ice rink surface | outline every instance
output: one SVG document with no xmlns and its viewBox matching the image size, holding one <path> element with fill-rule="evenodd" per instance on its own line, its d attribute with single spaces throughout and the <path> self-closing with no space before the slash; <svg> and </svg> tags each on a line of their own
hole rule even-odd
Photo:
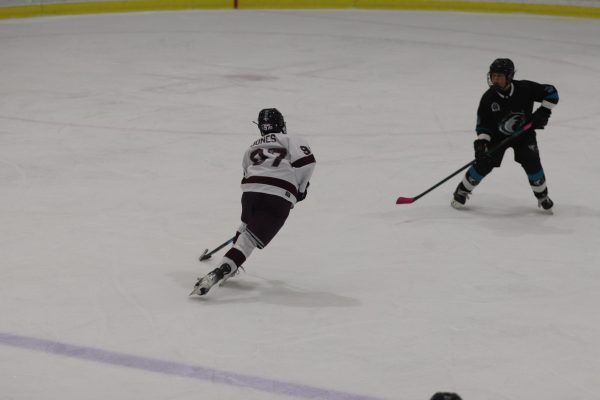
<svg viewBox="0 0 600 400">
<path fill-rule="evenodd" d="M 200 399 L 262 400 L 295 398 L 427 400 L 435 391 L 457 391 L 466 400 L 591 400 L 600 392 L 600 183 L 600 42 L 600 22 L 593 20 L 536 16 L 386 11 L 237 11 L 144 13 L 0 21 L 0 394 L 1 400 Z M 264 251 L 255 251 L 246 264 L 246 273 L 202 297 L 187 297 L 195 280 L 216 266 L 220 256 L 199 264 L 197 256 L 231 237 L 239 223 L 241 154 L 260 135 L 252 122 L 263 107 L 277 107 L 286 117 L 289 134 L 305 136 L 318 159 L 307 199 L 294 209 L 282 231 Z M 475 114 L 490 62 L 497 57 L 511 57 L 517 65 L 516 78 L 555 84 L 562 98 L 547 128 L 537 136 L 555 210 L 553 216 L 539 210 L 524 173 L 508 150 L 502 166 L 484 180 L 462 212 L 450 208 L 451 195 L 462 174 L 411 205 L 395 206 L 396 196 L 415 196 L 472 159 Z"/>
</svg>

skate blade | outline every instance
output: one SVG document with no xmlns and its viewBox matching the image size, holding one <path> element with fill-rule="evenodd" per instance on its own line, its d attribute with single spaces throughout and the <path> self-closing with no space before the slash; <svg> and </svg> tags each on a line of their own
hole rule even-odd
<svg viewBox="0 0 600 400">
<path fill-rule="evenodd" d="M 219 287 L 221 287 L 227 282 L 228 278 L 224 278 L 221 282 L 218 283 Z"/>
<path fill-rule="evenodd" d="M 211 255 L 206 254 L 208 253 L 208 249 L 206 249 L 199 258 L 199 261 L 203 261 L 211 258 Z"/>
<path fill-rule="evenodd" d="M 455 200 L 452 200 L 451 205 L 454 209 L 461 210 L 466 208 L 467 207 L 463 204 Z"/>
<path fill-rule="evenodd" d="M 206 289 L 202 289 L 194 288 L 194 290 L 188 295 L 191 296 L 196 295 L 201 296 L 207 293 Z"/>
<path fill-rule="evenodd" d="M 190 296 L 196 295 L 201 296 L 207 293 L 209 291 L 205 288 L 202 288 L 198 286 L 196 287 L 195 287 L 189 295 Z"/>
</svg>

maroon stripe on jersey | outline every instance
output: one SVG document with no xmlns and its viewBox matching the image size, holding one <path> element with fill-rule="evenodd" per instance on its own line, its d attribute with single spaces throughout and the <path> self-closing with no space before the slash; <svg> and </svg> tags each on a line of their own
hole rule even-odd
<svg viewBox="0 0 600 400">
<path fill-rule="evenodd" d="M 297 198 L 297 189 L 294 185 L 289 182 L 285 180 L 271 177 L 259 176 L 250 176 L 252 177 L 242 179 L 242 184 L 248 184 L 252 183 L 263 184 L 274 186 L 284 189 L 292 194 Z"/>
<path fill-rule="evenodd" d="M 226 252 L 225 257 L 226 257 L 232 260 L 238 267 L 242 265 L 245 262 L 246 258 L 244 254 L 238 249 L 234 247 L 233 247 Z"/>
<path fill-rule="evenodd" d="M 313 154 L 310 155 L 302 158 L 301 158 L 295 161 L 290 165 L 295 168 L 299 168 L 309 164 L 317 162 Z"/>
</svg>

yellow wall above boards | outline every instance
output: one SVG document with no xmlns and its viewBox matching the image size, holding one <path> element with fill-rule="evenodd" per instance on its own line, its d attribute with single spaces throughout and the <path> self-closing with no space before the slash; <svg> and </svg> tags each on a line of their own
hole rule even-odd
<svg viewBox="0 0 600 400">
<path fill-rule="evenodd" d="M 45 16 L 145 11 L 201 9 L 363 9 L 417 10 L 436 11 L 484 12 L 499 13 L 521 13 L 588 18 L 600 18 L 600 7 L 591 7 L 563 4 L 553 4 L 475 1 L 416 0 L 140 0 L 118 1 L 85 1 L 69 3 L 53 3 L 47 0 L 33 5 L 31 1 L 23 1 L 23 5 L 18 5 L 19 0 L 11 2 L 12 6 L 0 6 L 0 19 Z"/>
</svg>

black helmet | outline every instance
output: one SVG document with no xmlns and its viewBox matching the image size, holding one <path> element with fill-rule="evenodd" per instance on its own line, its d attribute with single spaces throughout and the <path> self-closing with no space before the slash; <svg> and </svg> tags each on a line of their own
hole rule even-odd
<svg viewBox="0 0 600 400">
<path fill-rule="evenodd" d="M 515 68 L 514 64 L 511 59 L 505 58 L 498 58 L 491 63 L 487 77 L 488 77 L 488 82 L 489 86 L 492 86 L 491 77 L 491 73 L 497 73 L 504 74 L 508 82 L 512 82 L 515 72 Z"/>
<path fill-rule="evenodd" d="M 434 394 L 430 400 L 462 400 L 460 396 L 458 394 L 449 392 L 439 392 Z"/>
<path fill-rule="evenodd" d="M 258 126 L 262 136 L 272 133 L 286 133 L 286 125 L 282 114 L 275 108 L 268 108 L 260 110 L 258 117 Z"/>
</svg>

